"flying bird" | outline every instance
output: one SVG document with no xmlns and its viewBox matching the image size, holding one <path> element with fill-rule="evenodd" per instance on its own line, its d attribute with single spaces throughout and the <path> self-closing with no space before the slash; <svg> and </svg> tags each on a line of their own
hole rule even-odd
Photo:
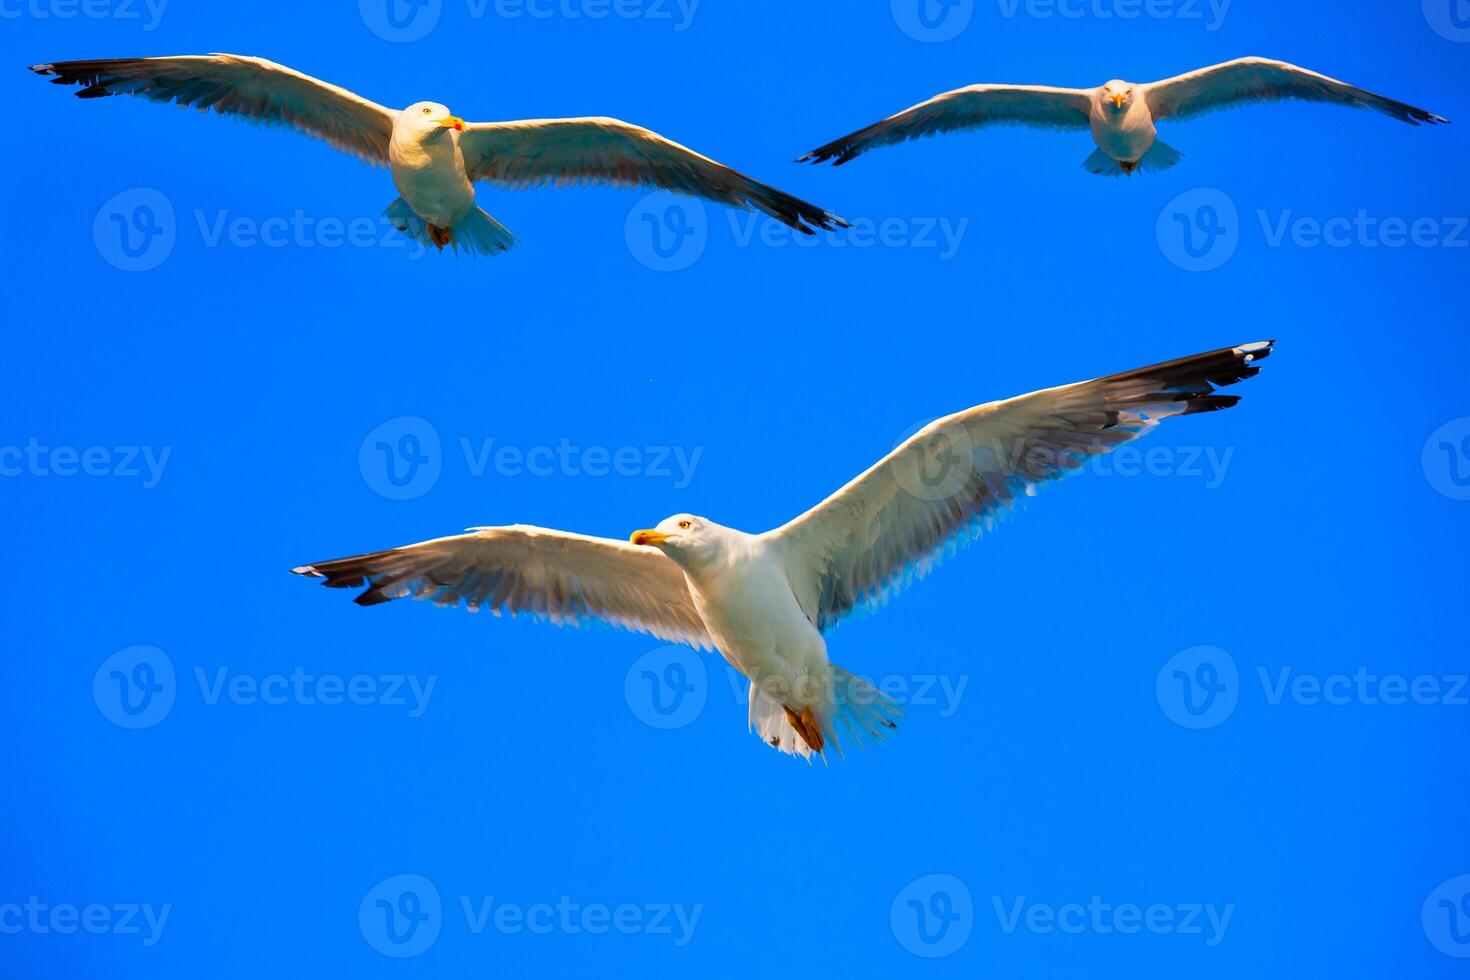
<svg viewBox="0 0 1470 980">
<path fill-rule="evenodd" d="M 1449 122 L 1443 117 L 1285 62 L 1248 56 L 1152 83 L 1134 83 L 1116 79 L 1094 88 L 1065 88 L 1029 85 L 979 84 L 944 93 L 803 155 L 797 161 L 841 165 L 874 148 L 934 134 L 994 125 L 1022 125 L 1063 130 L 1089 128 L 1098 148 L 1082 164 L 1091 173 L 1113 176 L 1130 174 L 1139 169 L 1166 169 L 1179 161 L 1181 154 L 1156 138 L 1156 123 L 1165 119 L 1190 117 L 1243 104 L 1294 99 L 1374 109 L 1413 125 Z"/>
<path fill-rule="evenodd" d="M 1014 502 L 1048 482 L 1078 471 L 1089 457 L 1106 453 L 1143 435 L 1164 418 L 1228 408 L 1239 398 L 1216 390 L 1255 375 L 1274 341 L 1237 346 L 975 407 L 932 421 L 818 506 L 773 530 L 752 535 L 685 512 L 633 533 L 628 542 L 524 525 L 473 528 L 463 534 L 295 568 L 294 573 L 321 578 L 328 587 L 362 589 L 354 601 L 365 607 L 408 596 L 445 606 L 527 613 L 564 625 L 594 620 L 719 654 L 750 680 L 748 725 L 774 748 L 809 759 L 846 738 L 883 741 L 902 717 L 901 708 L 866 681 L 829 662 L 825 632 L 854 611 L 876 608 L 913 579 L 925 576 L 945 554 L 975 538 Z"/>
<path fill-rule="evenodd" d="M 847 225 L 840 217 L 753 179 L 647 129 L 606 117 L 524 120 L 505 122 L 466 122 L 442 104 L 425 100 L 398 111 L 266 59 L 226 54 L 72 61 L 31 66 L 31 70 L 58 83 L 84 86 L 76 94 L 83 99 L 128 94 L 296 129 L 373 165 L 389 168 L 400 195 L 384 212 L 395 227 L 426 245 L 488 255 L 508 249 L 516 241 L 507 229 L 475 204 L 474 181 L 510 187 L 588 183 L 655 187 L 706 198 L 725 205 L 758 210 L 805 234 Z"/>
</svg>

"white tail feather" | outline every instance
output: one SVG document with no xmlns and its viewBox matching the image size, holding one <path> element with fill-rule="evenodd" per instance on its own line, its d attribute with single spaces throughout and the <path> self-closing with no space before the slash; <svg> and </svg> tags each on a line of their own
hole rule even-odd
<svg viewBox="0 0 1470 980">
<path fill-rule="evenodd" d="M 827 703 L 812 705 L 823 732 L 842 755 L 844 737 L 864 748 L 868 740 L 880 744 L 895 730 L 904 713 L 899 705 L 868 682 L 835 665 L 830 665 Z M 791 724 L 783 705 L 773 700 L 753 682 L 749 691 L 749 726 L 769 745 L 786 754 L 798 755 L 810 762 L 813 750 Z"/>
<path fill-rule="evenodd" d="M 449 249 L 474 255 L 494 255 L 507 250 L 515 244 L 515 239 L 511 232 L 480 208 L 475 207 L 450 229 Z M 430 248 L 437 248 L 429 231 L 428 224 L 408 206 L 400 196 L 383 213 L 397 229 L 416 241 Z"/>
</svg>

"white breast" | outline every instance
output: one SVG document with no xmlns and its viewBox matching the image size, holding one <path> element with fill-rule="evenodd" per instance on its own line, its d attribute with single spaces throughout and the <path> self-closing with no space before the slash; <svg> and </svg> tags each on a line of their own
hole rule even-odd
<svg viewBox="0 0 1470 980">
<path fill-rule="evenodd" d="M 474 205 L 474 189 L 468 178 L 458 144 L 458 133 L 450 132 L 433 140 L 420 141 L 411 135 L 401 135 L 396 130 L 389 144 L 389 163 L 394 182 L 405 202 L 424 220 L 442 227 L 451 227 L 467 214 Z"/>
<path fill-rule="evenodd" d="M 827 661 L 824 639 L 804 615 L 789 586 L 784 568 L 762 541 L 748 535 L 738 535 L 741 539 L 719 565 L 686 572 L 695 604 L 717 648 L 736 669 L 755 680 L 773 670 L 788 678 L 809 674 L 825 678 Z"/>
</svg>

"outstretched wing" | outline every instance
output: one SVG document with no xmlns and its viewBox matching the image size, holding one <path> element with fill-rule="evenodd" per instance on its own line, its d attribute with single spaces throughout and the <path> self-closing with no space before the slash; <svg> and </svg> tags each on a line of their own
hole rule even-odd
<svg viewBox="0 0 1470 980">
<path fill-rule="evenodd" d="M 443 607 L 465 603 L 472 612 L 486 607 L 493 612 L 528 613 L 564 626 L 595 620 L 702 649 L 713 649 L 687 588 L 682 570 L 661 552 L 613 540 L 524 525 L 472 529 L 467 533 L 359 556 L 315 563 L 293 569 L 295 573 L 324 579 L 327 587 L 364 589 L 354 600 L 361 605 L 372 605 L 404 597 L 430 600 Z"/>
<path fill-rule="evenodd" d="M 706 198 L 727 205 L 758 210 L 801 232 L 847 226 L 843 218 L 751 178 L 649 130 L 611 118 L 591 117 L 469 124 L 459 140 L 470 178 L 515 187 L 551 184 L 603 183 L 621 186 L 650 186 Z"/>
<path fill-rule="evenodd" d="M 32 66 L 31 70 L 43 76 L 54 76 L 53 83 L 82 85 L 77 97 L 90 98 L 127 94 L 243 117 L 263 124 L 289 127 L 317 138 L 374 165 L 387 166 L 388 147 L 396 112 L 340 88 L 265 59 L 227 54 L 208 55 L 71 61 Z"/>
<path fill-rule="evenodd" d="M 1008 124 L 1060 129 L 1084 128 L 1089 125 L 1091 95 L 1089 90 L 1041 86 L 980 84 L 944 93 L 823 146 L 799 158 L 798 162 L 819 163 L 834 159 L 834 165 L 841 165 L 874 148 L 934 134 L 993 125 Z"/>
<path fill-rule="evenodd" d="M 1411 124 L 1449 122 L 1443 117 L 1309 70 L 1285 62 L 1256 57 L 1246 57 L 1180 75 L 1147 85 L 1145 96 L 1154 118 L 1187 117 L 1251 102 L 1297 99 L 1374 109 Z"/>
<path fill-rule="evenodd" d="M 1143 435 L 1163 418 L 1228 408 L 1239 398 L 1215 391 L 1256 374 L 1273 341 L 1219 350 L 1085 382 L 1045 390 L 968 409 L 929 424 L 820 505 L 765 536 L 781 554 L 794 593 L 813 624 L 824 629 L 858 607 L 875 608 L 914 577 L 923 577 L 947 550 L 970 541 L 1019 496 L 1034 494 L 1038 485 L 1077 472 L 1090 456 L 1106 453 Z"/>
</svg>

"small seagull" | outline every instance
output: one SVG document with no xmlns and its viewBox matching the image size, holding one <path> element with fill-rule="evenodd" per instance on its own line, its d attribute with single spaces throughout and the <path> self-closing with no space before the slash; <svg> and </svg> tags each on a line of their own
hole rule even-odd
<svg viewBox="0 0 1470 980">
<path fill-rule="evenodd" d="M 226 54 L 72 61 L 31 66 L 31 70 L 60 84 L 80 84 L 79 98 L 128 94 L 296 129 L 371 164 L 389 168 L 400 195 L 384 213 L 399 230 L 426 244 L 476 254 L 496 254 L 516 242 L 510 231 L 475 205 L 474 181 L 513 187 L 591 183 L 655 187 L 702 197 L 733 207 L 756 209 L 805 234 L 848 225 L 842 218 L 749 177 L 646 129 L 616 119 L 597 117 L 479 123 L 464 121 L 439 102 L 417 102 L 402 110 L 389 109 L 354 93 L 261 58 Z"/>
<path fill-rule="evenodd" d="M 1022 85 L 980 84 L 947 92 L 803 155 L 797 161 L 841 165 L 874 148 L 938 133 L 1006 124 L 1067 130 L 1089 128 L 1098 148 L 1082 165 L 1093 174 L 1117 176 L 1140 170 L 1163 170 L 1176 164 L 1182 154 L 1155 138 L 1158 120 L 1184 118 L 1248 103 L 1297 99 L 1374 109 L 1413 125 L 1449 122 L 1443 117 L 1285 62 L 1248 56 L 1152 83 L 1133 83 L 1115 79 L 1098 87 L 1085 89 Z"/>
<path fill-rule="evenodd" d="M 843 739 L 883 741 L 903 717 L 900 707 L 868 682 L 829 662 L 825 632 L 854 611 L 875 609 L 914 579 L 924 577 L 948 553 L 977 537 L 1019 498 L 1034 495 L 1040 485 L 1080 471 L 1088 459 L 1138 439 L 1165 418 L 1230 408 L 1239 398 L 1216 390 L 1254 376 L 1273 349 L 1269 341 L 1228 348 L 967 409 L 931 422 L 818 506 L 774 530 L 752 535 L 685 512 L 633 533 L 628 542 L 524 525 L 473 528 L 467 533 L 295 568 L 294 573 L 323 579 L 328 587 L 363 589 L 354 601 L 367 607 L 407 596 L 442 606 L 527 614 L 570 626 L 592 619 L 721 655 L 750 680 L 748 726 L 773 748 L 808 759 L 831 743 L 841 752 Z M 543 702 L 527 710 L 555 711 Z"/>
</svg>

